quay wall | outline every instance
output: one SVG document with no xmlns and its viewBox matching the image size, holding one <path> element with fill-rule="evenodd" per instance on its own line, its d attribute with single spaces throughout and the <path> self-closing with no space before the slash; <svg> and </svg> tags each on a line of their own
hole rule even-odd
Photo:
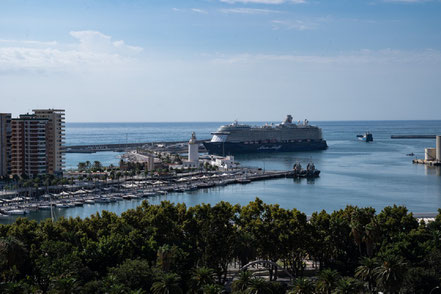
<svg viewBox="0 0 441 294">
<path fill-rule="evenodd" d="M 91 153 L 109 151 L 124 151 L 130 149 L 161 144 L 168 146 L 178 144 L 183 144 L 187 145 L 188 141 L 174 141 L 172 142 L 144 142 L 140 143 L 114 144 L 101 144 L 79 145 L 75 145 L 65 146 L 65 153 Z M 205 140 L 201 140 L 196 143 L 202 144 Z"/>
</svg>

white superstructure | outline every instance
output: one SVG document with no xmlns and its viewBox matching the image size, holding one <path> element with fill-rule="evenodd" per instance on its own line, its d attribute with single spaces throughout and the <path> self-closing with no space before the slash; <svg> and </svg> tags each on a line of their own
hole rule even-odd
<svg viewBox="0 0 441 294">
<path fill-rule="evenodd" d="M 322 140 L 322 133 L 321 129 L 315 126 L 311 126 L 306 118 L 303 122 L 292 123 L 292 116 L 288 115 L 282 123 L 274 125 L 275 124 L 268 124 L 261 126 L 252 126 L 244 124 L 240 124 L 236 121 L 232 124 L 221 126 L 216 132 L 212 133 L 213 135 L 211 142 L 230 142 L 234 143 L 239 142 L 294 142 L 298 140 Z"/>
</svg>

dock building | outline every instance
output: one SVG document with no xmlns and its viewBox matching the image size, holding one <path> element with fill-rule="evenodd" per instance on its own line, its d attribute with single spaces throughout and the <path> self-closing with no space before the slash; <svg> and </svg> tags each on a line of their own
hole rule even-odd
<svg viewBox="0 0 441 294">
<path fill-rule="evenodd" d="M 232 156 L 230 155 L 225 157 L 212 155 L 210 157 L 210 164 L 213 166 L 215 166 L 224 170 L 230 170 L 238 167 L 238 163 L 234 161 L 234 156 Z"/>
<path fill-rule="evenodd" d="M 435 136 L 436 141 L 436 145 L 435 148 L 425 148 L 425 156 L 424 160 L 422 159 L 415 159 L 414 158 L 413 163 L 425 164 L 431 166 L 440 166 L 441 164 L 441 135 L 436 135 L 438 136 Z"/>
</svg>

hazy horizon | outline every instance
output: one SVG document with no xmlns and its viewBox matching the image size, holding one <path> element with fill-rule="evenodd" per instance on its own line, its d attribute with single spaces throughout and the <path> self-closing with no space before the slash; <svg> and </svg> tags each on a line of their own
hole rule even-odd
<svg viewBox="0 0 441 294">
<path fill-rule="evenodd" d="M 219 121 L 66 121 L 66 123 L 81 124 L 86 124 L 93 123 L 100 124 L 113 123 L 117 124 L 132 123 L 134 124 L 139 123 L 139 124 L 146 123 L 230 123 L 235 121 L 231 121 L 221 120 Z M 391 122 L 408 121 L 406 122 L 413 121 L 419 122 L 430 121 L 441 121 L 441 119 L 417 120 L 419 119 L 411 120 L 399 120 L 401 119 L 393 120 L 383 120 L 378 120 L 308 120 L 309 122 L 313 122 L 317 123 L 322 122 Z M 236 120 L 240 123 L 278 123 L 283 121 L 281 120 L 277 121 L 273 120 L 248 121 L 243 120 Z M 294 121 L 295 124 L 298 121 Z"/>
</svg>

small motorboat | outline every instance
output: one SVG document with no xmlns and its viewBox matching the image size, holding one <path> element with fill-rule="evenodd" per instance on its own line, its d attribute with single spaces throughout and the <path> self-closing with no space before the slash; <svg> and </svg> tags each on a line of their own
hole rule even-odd
<svg viewBox="0 0 441 294">
<path fill-rule="evenodd" d="M 11 210 L 5 211 L 6 214 L 13 215 L 23 215 L 27 212 L 25 210 L 21 209 L 15 209 Z"/>
<path fill-rule="evenodd" d="M 361 135 L 357 135 L 357 138 L 362 141 L 368 142 L 372 142 L 373 141 L 373 137 L 372 133 L 368 132 L 364 133 L 366 134 Z"/>
<path fill-rule="evenodd" d="M 413 153 L 406 154 L 406 156 L 414 156 L 416 155 L 412 152 Z"/>
<path fill-rule="evenodd" d="M 95 199 L 94 199 L 96 203 L 110 203 L 110 200 L 108 198 L 102 197 L 95 197 Z"/>
<path fill-rule="evenodd" d="M 67 203 L 57 203 L 56 206 L 58 208 L 70 208 L 71 206 Z"/>
</svg>

